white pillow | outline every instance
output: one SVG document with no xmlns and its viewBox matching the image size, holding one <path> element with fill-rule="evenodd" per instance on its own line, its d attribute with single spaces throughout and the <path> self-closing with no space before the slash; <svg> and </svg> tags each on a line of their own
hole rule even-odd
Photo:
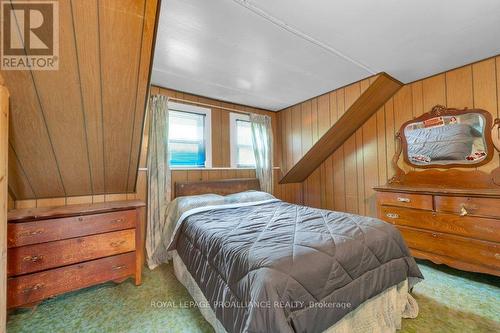
<svg viewBox="0 0 500 333">
<path fill-rule="evenodd" d="M 178 197 L 169 204 L 175 206 L 180 210 L 185 211 L 190 209 L 199 207 L 217 205 L 224 204 L 224 197 L 220 195 L 214 194 L 204 194 L 200 195 L 196 195 L 184 196 Z"/>
<path fill-rule="evenodd" d="M 272 199 L 276 198 L 272 195 L 266 192 L 250 190 L 246 191 L 232 194 L 224 196 L 224 203 L 226 204 L 237 203 L 247 202 L 260 201 Z"/>
</svg>

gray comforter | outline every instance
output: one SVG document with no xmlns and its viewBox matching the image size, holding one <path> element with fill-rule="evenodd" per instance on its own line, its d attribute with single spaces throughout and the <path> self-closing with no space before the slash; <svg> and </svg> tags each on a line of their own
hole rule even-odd
<svg viewBox="0 0 500 333">
<path fill-rule="evenodd" d="M 196 213 L 185 218 L 179 226 L 170 250 L 176 250 L 207 299 L 219 320 L 229 332 L 322 332 L 365 301 L 408 278 L 411 287 L 423 277 L 397 229 L 391 225 L 377 219 L 295 205 L 279 201 L 234 208 L 212 209 Z"/>
</svg>

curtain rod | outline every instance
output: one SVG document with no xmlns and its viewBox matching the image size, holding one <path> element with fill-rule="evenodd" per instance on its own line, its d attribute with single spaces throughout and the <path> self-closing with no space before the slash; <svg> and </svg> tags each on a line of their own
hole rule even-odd
<svg viewBox="0 0 500 333">
<path fill-rule="evenodd" d="M 206 103 L 192 101 L 179 98 L 171 97 L 169 97 L 169 100 L 187 103 L 190 104 L 198 105 L 203 106 L 216 108 L 225 110 L 237 113 L 250 115 L 252 113 L 250 112 L 242 111 L 237 109 L 229 108 L 215 105 Z"/>
</svg>

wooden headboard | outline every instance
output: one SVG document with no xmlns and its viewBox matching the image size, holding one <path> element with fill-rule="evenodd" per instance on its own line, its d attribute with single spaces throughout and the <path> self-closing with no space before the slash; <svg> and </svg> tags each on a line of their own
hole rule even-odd
<svg viewBox="0 0 500 333">
<path fill-rule="evenodd" d="M 236 179 L 228 179 L 193 182 L 176 182 L 174 190 L 174 198 L 181 196 L 195 195 L 212 193 L 221 195 L 225 195 L 250 190 L 260 190 L 260 184 L 258 179 L 254 178 L 240 178 Z"/>
</svg>

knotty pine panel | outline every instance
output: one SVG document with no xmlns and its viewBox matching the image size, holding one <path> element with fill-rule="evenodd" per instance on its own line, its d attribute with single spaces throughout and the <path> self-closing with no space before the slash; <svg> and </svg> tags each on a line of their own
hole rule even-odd
<svg viewBox="0 0 500 333">
<path fill-rule="evenodd" d="M 304 203 L 315 206 L 319 203 L 322 208 L 351 212 L 372 216 L 376 216 L 373 186 L 385 184 L 394 174 L 391 162 L 395 151 L 395 135 L 399 130 L 402 123 L 429 111 L 436 104 L 459 108 L 482 108 L 491 113 L 493 118 L 499 117 L 500 95 L 500 55 L 408 84 L 403 87 L 339 148 L 327 159 L 302 183 L 296 184 L 295 190 L 303 190 L 302 195 L 294 194 L 298 198 L 303 198 Z M 332 125 L 338 119 L 367 84 L 365 79 L 310 100 L 311 104 L 316 99 L 318 103 L 317 118 L 312 117 L 313 124 L 308 126 L 318 126 L 320 134 L 325 123 Z M 282 159 L 284 163 L 284 170 L 288 170 L 294 165 L 289 155 L 293 155 L 294 162 L 305 154 L 303 140 L 309 145 L 309 129 L 304 129 L 297 123 L 293 126 L 287 125 L 287 120 L 294 117 L 295 105 L 279 112 L 282 123 Z M 482 171 L 489 172 L 500 165 L 497 152 L 491 163 L 477 168 Z M 406 170 L 413 169 L 400 159 L 399 165 Z M 307 101 L 302 101 L 298 106 L 307 105 Z M 328 103 L 329 113 L 323 110 Z M 291 198 L 292 194 L 287 192 L 286 197 Z"/>
</svg>

